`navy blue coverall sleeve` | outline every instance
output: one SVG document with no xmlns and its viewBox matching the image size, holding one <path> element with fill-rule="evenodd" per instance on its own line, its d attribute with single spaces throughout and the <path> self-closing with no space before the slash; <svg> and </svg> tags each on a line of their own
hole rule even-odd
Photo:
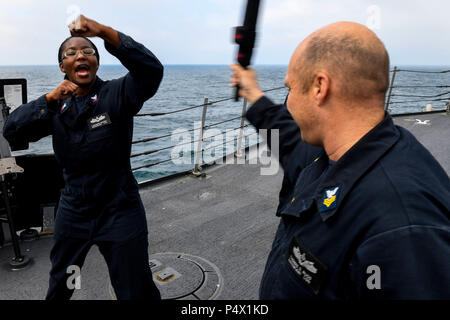
<svg viewBox="0 0 450 320">
<path fill-rule="evenodd" d="M 30 142 L 35 142 L 46 136 L 52 134 L 52 117 L 54 114 L 53 105 L 49 107 L 44 94 L 41 97 L 26 104 L 21 105 L 21 106 L 13 111 L 9 116 L 3 128 L 3 136 L 7 139 L 11 146 L 26 145 Z"/>
<path fill-rule="evenodd" d="M 137 114 L 145 101 L 152 97 L 157 91 L 163 76 L 163 66 L 153 53 L 144 46 L 123 33 L 118 32 L 121 42 L 117 48 L 105 41 L 105 46 L 106 50 L 120 60 L 123 66 L 127 68 L 129 72 L 123 77 L 117 80 L 122 81 L 122 86 L 121 90 L 123 99 L 122 105 L 129 109 L 131 115 Z"/>
<path fill-rule="evenodd" d="M 270 149 L 271 145 L 271 129 L 279 129 L 279 161 L 285 173 L 285 177 L 294 185 L 301 170 L 315 160 L 323 150 L 323 148 L 313 146 L 302 141 L 300 130 L 298 126 L 290 114 L 285 105 L 277 105 L 264 96 L 253 104 L 251 108 L 247 111 L 246 116 L 249 122 L 258 129 L 268 129 L 268 137 L 267 142 Z"/>
<path fill-rule="evenodd" d="M 445 226 L 435 226 L 413 225 L 403 227 L 374 236 L 365 241 L 358 249 L 350 266 L 351 277 L 355 284 L 357 296 L 363 299 L 441 299 L 450 295 L 450 229 Z"/>
</svg>

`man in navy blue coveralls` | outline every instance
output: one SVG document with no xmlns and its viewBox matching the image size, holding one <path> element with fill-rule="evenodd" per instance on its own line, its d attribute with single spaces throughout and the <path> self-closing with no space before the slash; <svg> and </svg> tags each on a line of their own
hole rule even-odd
<svg viewBox="0 0 450 320">
<path fill-rule="evenodd" d="M 389 58 L 385 47 L 372 31 L 357 23 L 341 22 L 324 27 L 306 38 L 296 49 L 291 59 L 286 76 L 286 84 L 290 91 L 285 105 L 274 105 L 258 88 L 254 72 L 233 64 L 232 85 L 240 84 L 240 94 L 253 104 L 246 116 L 256 128 L 279 129 L 279 160 L 285 171 L 277 214 L 281 219 L 265 269 L 260 288 L 260 299 L 324 299 L 343 300 L 366 299 L 450 299 L 450 183 L 448 175 L 430 153 L 405 129 L 394 125 L 392 119 L 383 107 L 389 80 Z"/>
<path fill-rule="evenodd" d="M 52 263 L 47 299 L 69 299 L 73 293 L 73 284 L 70 289 L 66 282 L 71 273 L 69 266 L 81 267 L 91 246 L 97 244 L 107 263 L 113 288 L 118 299 L 160 299 L 160 294 L 153 281 L 148 259 L 148 233 L 145 212 L 130 165 L 130 156 L 133 131 L 133 116 L 137 114 L 144 102 L 155 94 L 162 79 L 163 67 L 156 57 L 146 48 L 128 36 L 80 15 L 80 20 L 70 25 L 71 36 L 62 44 L 59 54 L 60 68 L 66 75 L 65 80 L 53 91 L 27 104 L 21 106 L 10 115 L 5 125 L 4 136 L 12 144 L 20 144 L 38 140 L 51 134 L 56 158 L 63 168 L 65 187 L 62 191 L 56 216 L 54 242 L 50 257 Z M 104 39 L 106 50 L 119 59 L 129 72 L 122 78 L 104 82 L 96 76 L 100 58 L 94 44 L 86 38 L 96 36 Z"/>
</svg>

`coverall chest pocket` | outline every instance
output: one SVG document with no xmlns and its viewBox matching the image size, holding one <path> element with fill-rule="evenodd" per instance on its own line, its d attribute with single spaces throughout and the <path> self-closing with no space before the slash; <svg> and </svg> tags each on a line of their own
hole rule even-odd
<svg viewBox="0 0 450 320">
<path fill-rule="evenodd" d="M 89 130 L 87 131 L 86 136 L 86 141 L 88 144 L 97 142 L 103 140 L 112 139 L 113 135 L 113 129 L 111 124 L 97 129 Z"/>
<path fill-rule="evenodd" d="M 109 125 L 93 130 L 87 130 L 85 142 L 83 145 L 83 157 L 89 164 L 92 168 L 103 169 L 112 163 L 114 159 L 115 153 L 117 149 L 114 144 L 114 131 L 112 125 Z"/>
</svg>

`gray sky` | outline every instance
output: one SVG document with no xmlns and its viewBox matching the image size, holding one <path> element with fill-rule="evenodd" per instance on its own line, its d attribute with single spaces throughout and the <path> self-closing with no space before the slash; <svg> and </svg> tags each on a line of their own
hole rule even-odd
<svg viewBox="0 0 450 320">
<path fill-rule="evenodd" d="M 241 23 L 246 0 L 92 0 L 40 0 L 0 0 L 0 65 L 57 64 L 57 50 L 60 44 L 69 34 L 66 23 L 72 13 L 67 10 L 72 5 L 76 5 L 84 15 L 128 34 L 151 49 L 164 64 L 230 64 L 233 60 L 236 48 L 231 41 L 232 33 L 231 28 Z M 335 0 L 262 0 L 263 4 L 260 17 L 258 45 L 253 64 L 287 64 L 293 51 L 300 41 L 313 31 L 332 22 L 345 20 L 357 22 L 371 26 L 385 44 L 390 54 L 392 65 L 450 65 L 450 0 L 399 0 L 395 1 Z M 117 64 L 118 60 L 106 53 L 101 40 L 94 40 L 100 51 L 102 64 Z"/>
</svg>

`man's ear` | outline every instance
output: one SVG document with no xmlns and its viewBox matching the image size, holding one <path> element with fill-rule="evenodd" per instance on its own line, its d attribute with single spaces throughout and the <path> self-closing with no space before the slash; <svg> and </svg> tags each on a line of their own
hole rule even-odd
<svg viewBox="0 0 450 320">
<path fill-rule="evenodd" d="M 323 104 L 329 95 L 330 91 L 330 79 L 328 75 L 326 73 L 322 72 L 318 72 L 315 77 L 313 83 L 313 98 L 317 101 L 318 105 L 319 105 Z"/>
</svg>

